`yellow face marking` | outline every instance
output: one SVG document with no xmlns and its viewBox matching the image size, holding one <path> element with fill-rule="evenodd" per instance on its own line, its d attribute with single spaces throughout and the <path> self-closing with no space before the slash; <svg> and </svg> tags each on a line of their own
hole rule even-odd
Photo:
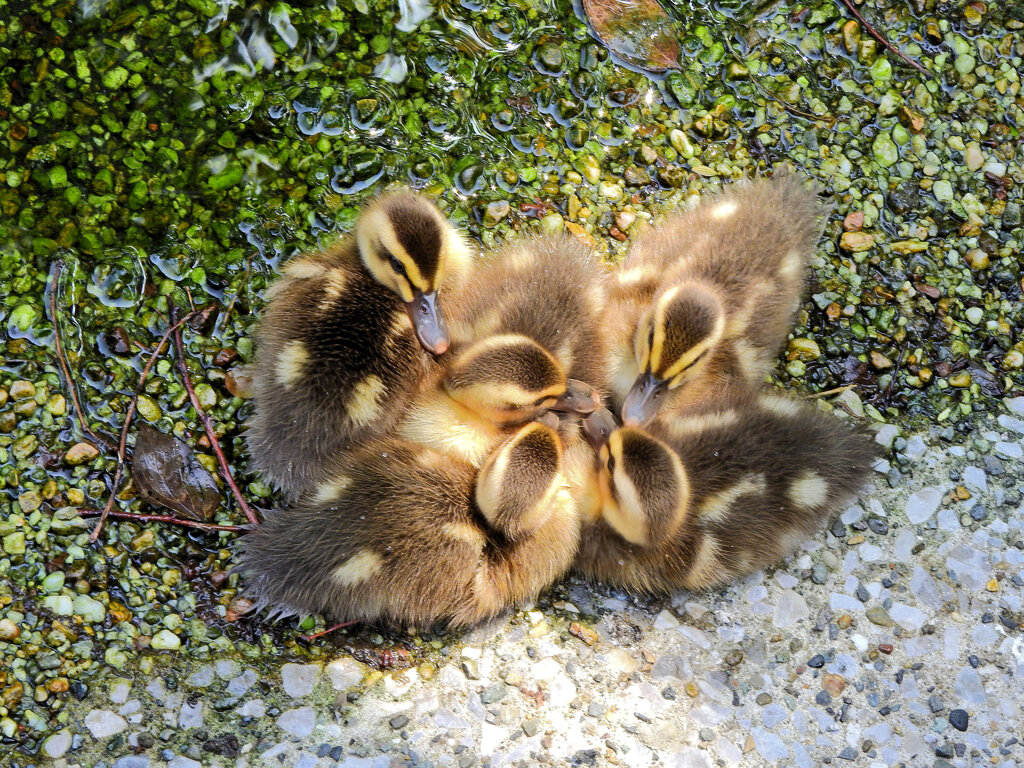
<svg viewBox="0 0 1024 768">
<path fill-rule="evenodd" d="M 278 356 L 277 364 L 275 370 L 275 378 L 278 384 L 288 389 L 304 377 L 306 365 L 309 359 L 309 352 L 301 341 L 294 340 L 285 344 Z"/>
<path fill-rule="evenodd" d="M 736 424 L 739 419 L 739 414 L 734 410 L 727 410 L 722 412 L 668 419 L 662 419 L 671 435 L 675 438 L 699 434 L 712 430 L 728 428 Z"/>
<path fill-rule="evenodd" d="M 715 205 L 710 209 L 709 214 L 710 218 L 717 221 L 722 221 L 731 217 L 738 208 L 738 204 L 734 201 L 728 200 Z"/>
<path fill-rule="evenodd" d="M 723 566 L 719 561 L 721 544 L 714 535 L 705 534 L 699 546 L 690 570 L 684 580 L 684 586 L 688 589 L 704 589 L 722 580 L 723 576 Z"/>
<path fill-rule="evenodd" d="M 318 487 L 314 496 L 314 502 L 318 504 L 327 504 L 338 500 L 352 484 L 352 479 L 344 476 L 336 476 L 336 477 Z"/>
<path fill-rule="evenodd" d="M 668 368 L 665 372 L 664 378 L 669 381 L 669 387 L 674 388 L 678 387 L 698 369 L 690 370 L 697 358 L 703 354 L 712 347 L 712 343 L 710 339 L 701 342 L 690 349 L 677 360 L 675 364 Z"/>
<path fill-rule="evenodd" d="M 507 444 L 497 451 L 486 461 L 477 478 L 475 496 L 480 511 L 489 522 L 493 522 L 500 512 L 503 488 L 505 484 L 510 455 Z"/>
<path fill-rule="evenodd" d="M 369 579 L 379 571 L 383 564 L 381 557 L 370 549 L 362 549 L 333 571 L 331 576 L 334 581 L 343 586 L 355 586 Z"/>
<path fill-rule="evenodd" d="M 813 508 L 822 506 L 828 498 L 829 487 L 825 478 L 812 470 L 804 470 L 793 480 L 787 492 L 790 499 L 795 505 L 805 508 Z"/>
<path fill-rule="evenodd" d="M 371 374 L 357 384 L 354 388 L 345 407 L 349 419 L 353 424 L 361 426 L 369 424 L 379 417 L 379 397 L 384 394 L 384 385 L 380 378 Z"/>
<path fill-rule="evenodd" d="M 666 332 L 666 324 L 665 317 L 668 308 L 679 292 L 679 286 L 674 286 L 667 291 L 656 304 L 651 319 L 652 333 L 649 354 L 649 368 L 645 366 L 640 366 L 651 371 L 660 370 L 662 365 L 661 355 L 663 350 Z"/>
<path fill-rule="evenodd" d="M 797 416 L 800 412 L 801 406 L 796 402 L 790 398 L 782 396 L 764 396 L 759 399 L 759 406 L 766 411 L 782 417 L 791 418 Z"/>
<path fill-rule="evenodd" d="M 742 496 L 752 493 L 763 493 L 766 488 L 766 480 L 764 474 L 753 474 L 742 478 L 734 484 L 708 497 L 700 506 L 696 513 L 697 517 L 704 521 L 711 522 L 718 522 L 726 518 L 733 504 Z"/>
<path fill-rule="evenodd" d="M 445 535 L 453 539 L 463 542 L 478 551 L 482 549 L 486 541 L 485 535 L 477 526 L 464 522 L 454 522 L 445 524 L 443 530 Z"/>
<path fill-rule="evenodd" d="M 325 312 L 330 310 L 344 294 L 348 280 L 347 271 L 343 269 L 338 268 L 330 270 L 327 274 L 323 290 L 323 295 L 319 303 L 319 311 Z"/>
</svg>

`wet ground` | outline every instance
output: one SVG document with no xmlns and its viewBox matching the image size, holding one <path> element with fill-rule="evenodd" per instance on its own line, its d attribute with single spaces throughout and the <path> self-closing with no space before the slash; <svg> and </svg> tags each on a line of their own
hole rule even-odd
<svg viewBox="0 0 1024 768">
<path fill-rule="evenodd" d="M 750 761 L 800 763 L 799 740 L 814 764 L 853 748 L 855 764 L 994 764 L 1019 758 L 1010 710 L 1020 698 L 1020 418 L 1024 348 L 1021 293 L 1022 67 L 1024 16 L 1013 4 L 898 2 L 860 12 L 927 75 L 883 49 L 841 4 L 667 3 L 681 67 L 652 75 L 607 50 L 579 7 L 563 2 L 325 4 L 309 12 L 282 3 L 246 9 L 228 2 L 64 2 L 12 3 L 0 25 L 0 390 L 0 745 L 14 765 L 46 764 L 66 733 L 69 764 L 169 759 L 161 750 L 211 765 L 207 742 L 233 733 L 247 753 L 340 746 L 352 766 L 388 764 L 407 746 L 426 761 L 526 762 L 543 753 L 557 764 L 633 763 L 624 748 L 655 751 L 665 766 L 735 760 L 723 738 Z M 362 628 L 307 645 L 296 638 L 323 623 L 276 627 L 233 616 L 232 535 L 112 520 L 95 547 L 77 510 L 105 504 L 116 471 L 116 438 L 145 360 L 164 330 L 172 307 L 204 309 L 184 331 L 189 366 L 247 496 L 261 507 L 273 504 L 267 488 L 247 472 L 240 430 L 249 409 L 230 373 L 251 355 L 250 331 L 278 263 L 350 226 L 361 201 L 391 183 L 410 183 L 440 197 L 452 218 L 487 246 L 523 229 L 568 230 L 614 259 L 642 223 L 718 183 L 790 161 L 817 178 L 835 201 L 807 303 L 776 375 L 783 386 L 818 392 L 853 384 L 836 405 L 874 422 L 896 441 L 876 492 L 808 553 L 776 572 L 720 593 L 636 606 L 569 582 L 540 604 L 470 638 L 383 636 Z M 210 469 L 214 461 L 169 353 L 162 355 L 138 403 L 141 418 L 186 440 Z M 280 683 L 284 662 L 306 665 L 292 675 L 316 677 L 311 695 Z M 128 482 L 118 489 L 119 509 L 153 513 Z M 939 499 L 932 515 L 906 507 L 911 489 Z M 844 678 L 844 690 L 819 704 L 826 673 Z M 886 601 L 893 628 L 877 624 L 862 610 Z M 225 492 L 217 523 L 244 521 Z M 251 667 L 264 687 L 227 691 Z M 57 367 L 54 321 L 59 328 L 71 377 Z M 466 734 L 470 754 L 455 754 L 445 730 Z M 287 726 L 305 729 L 312 717 L 323 722 L 292 744 Z M 180 682 L 180 691 L 146 691 L 157 678 Z M 953 708 L 969 713 L 967 731 L 948 724 Z M 75 415 L 72 391 L 78 390 L 91 435 Z"/>
</svg>

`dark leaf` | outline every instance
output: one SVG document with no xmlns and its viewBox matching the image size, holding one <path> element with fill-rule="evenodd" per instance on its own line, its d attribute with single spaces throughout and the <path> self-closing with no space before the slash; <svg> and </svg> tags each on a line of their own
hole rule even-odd
<svg viewBox="0 0 1024 768">
<path fill-rule="evenodd" d="M 631 64 L 647 70 L 656 72 L 679 68 L 679 48 L 672 20 L 656 0 L 583 0 L 583 7 L 588 20 L 599 38 L 610 50 Z"/>
<path fill-rule="evenodd" d="M 1002 386 L 1000 380 L 994 375 L 979 364 L 973 363 L 967 366 L 973 382 L 977 383 L 985 394 L 994 397 L 1002 395 Z"/>
<path fill-rule="evenodd" d="M 220 502 L 220 496 L 215 479 L 197 460 L 188 446 L 173 435 L 166 435 L 143 421 L 140 425 L 132 459 L 131 474 L 140 496 L 153 504 L 166 507 L 186 518 L 205 522 L 211 520 Z"/>
</svg>

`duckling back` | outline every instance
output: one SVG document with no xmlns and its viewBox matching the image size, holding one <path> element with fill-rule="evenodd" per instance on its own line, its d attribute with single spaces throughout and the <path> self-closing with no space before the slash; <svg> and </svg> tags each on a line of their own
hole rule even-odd
<svg viewBox="0 0 1024 768">
<path fill-rule="evenodd" d="M 254 468 L 291 499 L 322 477 L 322 466 L 331 454 L 394 426 L 414 388 L 437 365 L 416 339 L 406 311 L 400 299 L 358 267 L 353 240 L 347 237 L 325 252 L 291 262 L 272 291 L 257 333 L 257 356 L 253 368 L 255 412 L 248 422 L 247 439 Z"/>
<path fill-rule="evenodd" d="M 735 183 L 711 200 L 669 222 L 659 231 L 650 233 L 657 241 L 652 250 L 676 255 L 675 263 L 668 266 L 667 283 L 690 281 L 704 282 L 716 288 L 730 320 L 729 337 L 741 336 L 749 345 L 775 353 L 787 337 L 804 291 L 808 266 L 824 226 L 824 207 L 804 176 L 791 172 L 781 172 L 771 178 Z M 682 248 L 674 246 L 676 236 L 685 242 Z"/>
<path fill-rule="evenodd" d="M 724 391 L 720 404 L 682 418 L 659 416 L 646 430 L 678 454 L 689 482 L 685 516 L 676 533 L 646 546 L 632 545 L 601 519 L 584 528 L 576 568 L 586 575 L 636 592 L 669 591 L 681 588 L 703 589 L 723 584 L 781 560 L 827 522 L 864 484 L 878 449 L 868 432 L 790 398 L 747 390 Z"/>
<path fill-rule="evenodd" d="M 252 368 L 256 411 L 248 425 L 248 441 L 254 467 L 291 499 L 316 482 L 327 457 L 357 442 L 392 428 L 405 408 L 407 398 L 436 367 L 430 353 L 443 354 L 451 340 L 438 297 L 443 281 L 446 287 L 459 285 L 469 268 L 469 252 L 458 232 L 451 227 L 433 203 L 409 191 L 381 196 L 361 214 L 353 235 L 342 238 L 327 250 L 291 261 L 283 270 L 283 277 L 267 291 L 268 304 L 257 334 L 257 358 Z"/>
<path fill-rule="evenodd" d="M 503 505 L 493 527 L 476 504 L 476 468 L 419 446 L 394 439 L 377 441 L 335 458 L 323 484 L 303 497 L 297 505 L 277 512 L 242 540 L 242 573 L 257 606 L 282 615 L 319 613 L 339 621 L 364 620 L 396 625 L 428 627 L 440 621 L 460 627 L 487 619 L 517 601 L 531 599 L 569 568 L 578 542 L 579 522 L 567 493 L 547 494 L 547 484 L 560 474 L 559 462 L 533 444 L 533 432 L 547 430 L 543 438 L 558 440 L 553 431 L 535 424 L 526 438 L 527 453 L 545 462 L 546 478 L 533 477 L 522 510 L 529 521 L 509 519 L 508 497 L 500 491 L 505 482 L 490 483 L 479 493 L 496 493 Z M 530 498 L 547 502 L 546 515 L 527 513 Z M 514 471 L 523 458 L 518 454 L 505 458 L 501 471 Z"/>
<path fill-rule="evenodd" d="M 492 334 L 520 334 L 536 341 L 558 360 L 568 376 L 596 386 L 603 378 L 605 335 L 600 325 L 605 306 L 605 270 L 589 248 L 570 236 L 534 236 L 516 239 L 480 261 L 465 286 L 453 300 L 451 318 L 453 343 L 473 341 Z"/>
</svg>

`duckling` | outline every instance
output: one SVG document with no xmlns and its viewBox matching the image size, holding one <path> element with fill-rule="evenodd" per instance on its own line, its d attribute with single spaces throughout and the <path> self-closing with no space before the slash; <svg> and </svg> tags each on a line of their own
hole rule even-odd
<svg viewBox="0 0 1024 768">
<path fill-rule="evenodd" d="M 598 505 L 580 511 L 585 523 L 575 569 L 586 576 L 636 592 L 666 592 L 681 588 L 701 590 L 722 584 L 779 561 L 818 529 L 862 487 L 878 451 L 868 432 L 785 396 L 748 391 L 725 392 L 722 400 L 699 414 L 681 418 L 658 417 L 646 427 L 616 427 L 612 414 L 603 409 L 587 419 L 584 431 L 600 453 L 596 478 Z"/>
<path fill-rule="evenodd" d="M 247 440 L 254 468 L 292 500 L 317 481 L 322 463 L 334 452 L 394 426 L 410 393 L 437 368 L 432 356 L 446 352 L 451 339 L 438 296 L 441 285 L 457 287 L 470 268 L 470 251 L 459 234 L 426 197 L 407 191 L 383 196 L 369 205 L 359 218 L 353 235 L 343 237 L 323 252 L 305 255 L 286 264 L 281 278 L 267 291 L 268 304 L 257 334 L 257 358 L 252 368 L 255 411 L 248 424 Z"/>
<path fill-rule="evenodd" d="M 609 331 L 612 338 L 606 367 L 613 402 L 626 424 L 644 425 L 661 409 L 703 402 L 736 379 L 760 384 L 774 363 L 778 350 L 790 331 L 803 291 L 808 264 L 824 225 L 824 211 L 815 192 L 799 174 L 781 172 L 770 178 L 733 184 L 716 197 L 669 219 L 663 226 L 640 235 L 611 281 Z"/>
<path fill-rule="evenodd" d="M 471 465 L 397 438 L 378 439 L 330 459 L 324 483 L 305 494 L 296 506 L 279 511 L 242 539 L 242 573 L 256 606 L 280 615 L 319 613 L 338 621 L 372 621 L 404 627 L 429 627 L 443 620 L 450 627 L 464 627 L 490 618 L 517 601 L 530 600 L 570 568 L 578 545 L 579 521 L 563 480 L 563 449 L 557 431 L 539 421 L 523 425 L 487 458 L 479 472 Z"/>
<path fill-rule="evenodd" d="M 589 413 L 601 405 L 601 393 L 590 384 L 602 378 L 604 336 L 599 325 L 604 306 L 604 270 L 588 248 L 569 237 L 529 237 L 516 240 L 477 262 L 470 277 L 451 297 L 452 349 L 447 358 L 445 371 L 420 391 L 397 428 L 399 436 L 477 466 L 508 430 L 548 409 L 562 412 Z"/>
<path fill-rule="evenodd" d="M 604 377 L 606 335 L 601 326 L 606 307 L 606 270 L 591 250 L 577 239 L 567 236 L 529 236 L 516 239 L 476 261 L 472 275 L 452 297 L 450 318 L 453 343 L 468 343 L 495 334 L 518 334 L 533 340 L 553 356 L 570 378 L 598 386 Z"/>
<path fill-rule="evenodd" d="M 473 343 L 452 350 L 443 371 L 412 401 L 395 431 L 398 437 L 479 468 L 495 446 L 521 425 L 542 415 L 549 410 L 582 413 L 592 413 L 601 403 L 593 388 L 584 382 L 567 378 L 562 366 L 549 351 L 531 338 L 521 334 L 505 333 L 485 337 Z"/>
</svg>

